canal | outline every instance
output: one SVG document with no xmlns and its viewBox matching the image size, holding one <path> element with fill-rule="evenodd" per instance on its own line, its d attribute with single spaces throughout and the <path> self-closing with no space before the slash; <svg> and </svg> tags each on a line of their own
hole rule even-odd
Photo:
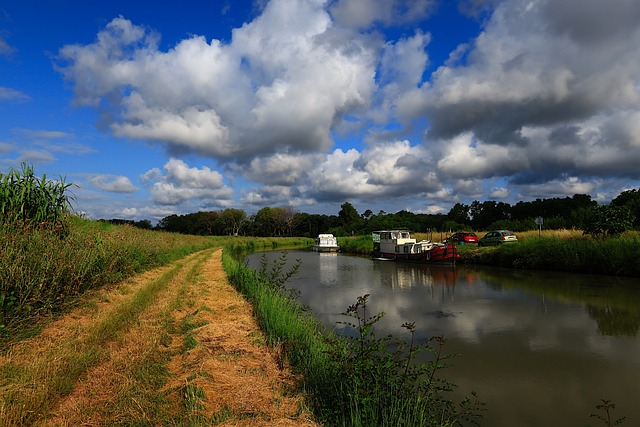
<svg viewBox="0 0 640 427">
<path fill-rule="evenodd" d="M 458 385 L 456 396 L 470 395 L 473 390 L 487 406 L 481 426 L 598 426 L 602 421 L 589 417 L 603 398 L 616 403 L 614 417 L 627 416 L 623 425 L 640 425 L 640 336 L 640 280 L 600 276 L 537 271 L 523 271 L 483 267 L 422 265 L 373 260 L 363 257 L 289 250 L 287 256 L 290 266 L 300 259 L 301 269 L 286 285 L 299 291 L 301 303 L 308 305 L 321 322 L 334 329 L 346 318 L 340 314 L 361 295 L 369 294 L 370 313 L 384 312 L 385 316 L 378 326 L 378 334 L 407 335 L 401 324 L 414 321 L 421 340 L 444 334 L 447 353 L 461 355 L 453 360 L 454 366 L 442 371 L 443 376 Z M 281 251 L 251 254 L 247 258 L 248 265 L 257 269 L 263 256 L 273 260 L 282 256 Z"/>
</svg>

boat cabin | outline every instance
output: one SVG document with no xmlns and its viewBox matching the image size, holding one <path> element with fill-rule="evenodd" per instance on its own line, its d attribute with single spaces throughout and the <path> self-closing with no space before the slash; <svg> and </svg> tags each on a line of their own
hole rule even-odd
<svg viewBox="0 0 640 427">
<path fill-rule="evenodd" d="M 434 245 L 430 240 L 424 240 L 417 242 L 415 238 L 411 238 L 409 230 L 383 230 L 372 232 L 374 251 L 384 254 L 418 254 L 432 249 Z"/>
<path fill-rule="evenodd" d="M 339 246 L 337 244 L 337 238 L 330 234 L 319 234 L 317 238 L 314 241 L 313 250 L 319 252 L 336 252 L 339 250 Z"/>
</svg>

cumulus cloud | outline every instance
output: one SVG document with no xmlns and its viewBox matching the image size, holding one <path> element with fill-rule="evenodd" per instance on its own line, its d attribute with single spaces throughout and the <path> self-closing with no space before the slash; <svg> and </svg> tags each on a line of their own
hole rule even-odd
<svg viewBox="0 0 640 427">
<path fill-rule="evenodd" d="M 205 166 L 200 169 L 189 167 L 184 161 L 172 158 L 163 167 L 164 171 L 155 168 L 147 172 L 141 177 L 141 181 L 149 186 L 154 201 L 162 205 L 176 205 L 186 202 L 198 203 L 203 206 L 227 206 L 233 192 L 224 182 L 223 177 L 220 173 Z"/>
<path fill-rule="evenodd" d="M 561 178 L 538 184 L 533 184 L 520 187 L 523 190 L 534 197 L 546 198 L 555 197 L 564 197 L 568 195 L 581 194 L 593 194 L 601 182 L 595 181 L 586 181 L 578 177 L 570 176 Z"/>
<path fill-rule="evenodd" d="M 122 176 L 118 176 L 107 174 L 97 174 L 87 177 L 92 186 L 100 190 L 117 193 L 131 193 L 139 190 L 133 184 L 128 177 Z"/>
<path fill-rule="evenodd" d="M 404 93 L 397 101 L 396 111 L 405 123 L 422 116 L 429 118 L 428 140 L 446 145 L 438 161 L 438 169 L 447 176 L 461 178 L 502 176 L 511 178 L 513 184 L 555 182 L 565 176 L 592 176 L 640 178 L 640 173 L 632 165 L 639 158 L 637 125 L 640 102 L 640 4 L 632 1 L 617 2 L 610 8 L 597 1 L 568 1 L 545 0 L 536 2 L 514 1 L 497 3 L 478 37 L 465 49 L 464 60 L 441 66 L 421 87 Z M 496 2 L 474 1 L 465 5 L 484 8 Z M 581 186 L 564 186 L 564 190 L 585 189 Z"/>
<path fill-rule="evenodd" d="M 172 158 L 162 169 L 149 170 L 142 178 L 157 203 L 168 206 L 196 201 L 214 206 L 227 205 L 234 195 L 221 173 L 207 168 L 192 168 L 177 158 L 191 153 L 216 160 L 232 184 L 238 176 L 257 185 L 242 192 L 240 202 L 255 206 L 291 202 L 307 205 L 324 201 L 427 198 L 433 209 L 464 199 L 557 196 L 599 192 L 612 183 L 640 179 L 640 23 L 640 2 L 623 0 L 605 6 L 600 0 L 464 0 L 459 3 L 461 12 L 480 20 L 480 34 L 451 50 L 449 59 L 428 76 L 431 45 L 440 42 L 429 33 L 428 17 L 435 11 L 435 0 L 273 0 L 264 4 L 259 15 L 233 31 L 229 43 L 193 35 L 167 50 L 159 49 L 159 34 L 121 16 L 110 22 L 90 45 L 65 45 L 59 52 L 57 67 L 74 90 L 75 103 L 98 108 L 107 127 L 114 135 L 162 144 Z M 403 25 L 402 35 L 392 39 L 387 28 Z M 356 148 L 334 144 L 337 136 L 345 136 Z"/>
<path fill-rule="evenodd" d="M 268 185 L 295 185 L 299 183 L 304 179 L 306 172 L 312 168 L 323 157 L 316 155 L 296 155 L 285 153 L 276 153 L 270 156 L 260 157 L 254 158 L 247 164 L 236 170 L 252 181 L 264 183 Z"/>
<path fill-rule="evenodd" d="M 412 147 L 408 140 L 380 144 L 375 144 L 368 147 L 363 151 L 359 159 L 355 164 L 368 175 L 368 183 L 388 187 L 395 187 L 390 192 L 397 192 L 397 187 L 401 187 L 406 190 L 426 192 L 436 191 L 442 186 L 431 166 L 431 160 L 428 153 L 421 147 Z"/>
<path fill-rule="evenodd" d="M 366 28 L 377 22 L 381 23 L 386 26 L 414 23 L 423 19 L 431 13 L 437 5 L 437 1 L 433 0 L 338 0 L 331 8 L 332 14 L 338 23 L 344 25 L 359 28 Z"/>
<path fill-rule="evenodd" d="M 106 121 L 115 135 L 161 142 L 174 154 L 193 152 L 223 160 L 245 158 L 282 152 L 323 152 L 332 147 L 331 126 L 350 110 L 367 105 L 373 92 L 377 53 L 367 36 L 335 30 L 322 1 L 272 0 L 255 20 L 233 31 L 232 41 L 228 44 L 196 36 L 182 41 L 165 53 L 158 49 L 158 35 L 121 17 L 110 22 L 92 45 L 67 45 L 59 51 L 58 68 L 72 85 L 77 103 L 101 108 Z"/>
</svg>

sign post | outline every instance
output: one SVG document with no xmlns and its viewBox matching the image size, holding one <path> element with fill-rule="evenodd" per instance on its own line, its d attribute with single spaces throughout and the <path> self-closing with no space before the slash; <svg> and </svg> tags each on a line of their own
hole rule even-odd
<svg viewBox="0 0 640 427">
<path fill-rule="evenodd" d="M 543 217 L 539 216 L 535 218 L 535 222 L 539 227 L 539 238 L 541 238 L 541 230 L 543 223 Z"/>
</svg>

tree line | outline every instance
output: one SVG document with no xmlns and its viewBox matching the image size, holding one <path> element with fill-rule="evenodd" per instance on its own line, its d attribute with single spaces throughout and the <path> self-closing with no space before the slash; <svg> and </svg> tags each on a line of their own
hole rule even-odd
<svg viewBox="0 0 640 427">
<path fill-rule="evenodd" d="M 244 210 L 231 208 L 221 210 L 166 216 L 154 228 L 149 221 L 107 220 L 116 223 L 128 223 L 137 227 L 197 235 L 216 235 L 287 236 L 316 237 L 319 233 L 331 233 L 337 236 L 362 235 L 375 230 L 405 228 L 415 232 L 452 232 L 470 230 L 509 229 L 515 231 L 525 231 L 537 228 L 535 218 L 542 218 L 545 229 L 578 229 L 590 234 L 603 236 L 619 234 L 629 228 L 640 229 L 640 188 L 622 192 L 607 205 L 600 205 L 587 194 L 576 194 L 572 197 L 539 199 L 527 202 L 521 201 L 513 205 L 504 202 L 488 201 L 474 201 L 470 204 L 456 203 L 447 214 L 419 214 L 404 210 L 394 213 L 380 211 L 376 214 L 370 210 L 359 213 L 350 202 L 343 202 L 337 215 L 311 214 L 298 211 L 291 207 L 265 207 L 250 216 Z"/>
</svg>

